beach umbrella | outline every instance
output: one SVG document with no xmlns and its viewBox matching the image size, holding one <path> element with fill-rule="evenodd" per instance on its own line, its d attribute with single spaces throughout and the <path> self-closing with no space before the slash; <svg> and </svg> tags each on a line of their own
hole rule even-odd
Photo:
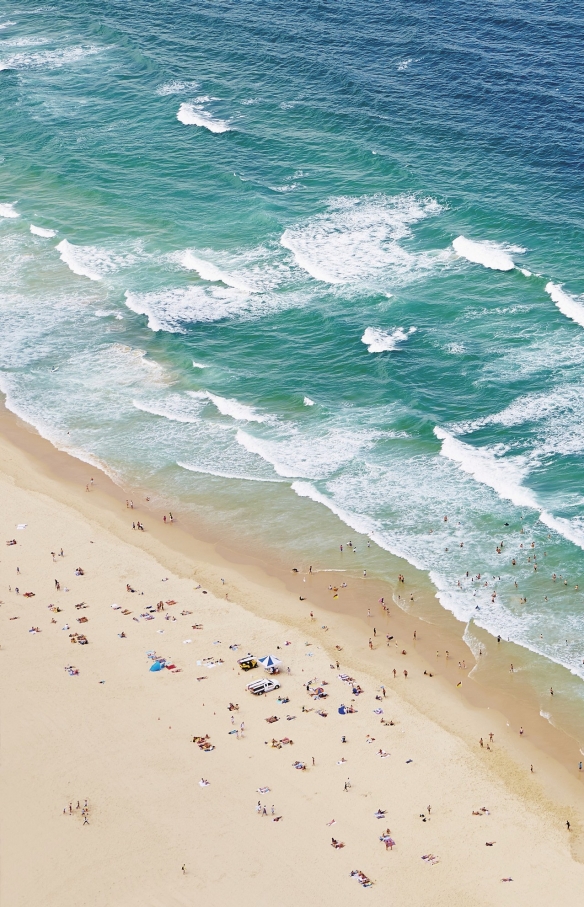
<svg viewBox="0 0 584 907">
<path fill-rule="evenodd" d="M 162 663 L 157 661 L 150 667 L 150 671 L 153 672 L 161 671 L 163 669 L 163 665 Z"/>
<path fill-rule="evenodd" d="M 257 660 L 265 669 L 273 668 L 281 664 L 281 662 L 276 656 L 268 655 Z"/>
</svg>

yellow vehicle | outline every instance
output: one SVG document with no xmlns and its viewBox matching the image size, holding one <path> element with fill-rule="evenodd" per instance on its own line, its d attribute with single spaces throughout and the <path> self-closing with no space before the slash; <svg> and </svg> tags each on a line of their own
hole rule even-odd
<svg viewBox="0 0 584 907">
<path fill-rule="evenodd" d="M 238 664 L 243 671 L 248 671 L 258 666 L 257 660 L 251 655 L 248 655 L 238 660 Z"/>
</svg>

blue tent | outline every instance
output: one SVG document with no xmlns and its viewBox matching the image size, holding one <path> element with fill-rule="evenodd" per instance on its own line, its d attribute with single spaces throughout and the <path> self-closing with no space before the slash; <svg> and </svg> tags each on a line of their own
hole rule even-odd
<svg viewBox="0 0 584 907">
<path fill-rule="evenodd" d="M 150 668 L 150 671 L 153 672 L 161 671 L 165 665 L 161 662 L 156 661 Z"/>
</svg>

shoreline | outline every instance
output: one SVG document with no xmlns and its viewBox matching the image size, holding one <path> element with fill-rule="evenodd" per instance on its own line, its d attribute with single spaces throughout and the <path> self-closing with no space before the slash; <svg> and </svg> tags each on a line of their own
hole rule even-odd
<svg viewBox="0 0 584 907">
<path fill-rule="evenodd" d="M 316 897 L 349 907 L 357 890 L 353 870 L 362 870 L 372 881 L 373 904 L 386 904 L 388 890 L 401 902 L 420 904 L 466 903 L 473 907 L 509 904 L 503 879 L 513 878 L 513 904 L 545 907 L 556 897 L 570 901 L 584 883 L 584 800 L 581 782 L 535 744 L 527 721 L 523 738 L 496 709 L 473 703 L 454 659 L 435 668 L 426 657 L 427 648 L 446 641 L 431 624 L 391 606 L 391 617 L 375 614 L 376 637 L 365 617 L 327 610 L 329 573 L 292 577 L 312 592 L 301 605 L 279 577 L 266 574 L 257 564 L 230 564 L 213 547 L 137 506 L 128 515 L 123 492 L 97 470 L 58 451 L 14 420 L 0 432 L 0 490 L 5 537 L 18 539 L 0 555 L 2 582 L 0 668 L 3 674 L 1 777 L 3 803 L 1 899 L 19 907 L 41 900 L 49 907 L 133 907 L 145 903 L 189 903 L 198 893 L 214 906 L 238 896 L 241 886 L 257 901 L 268 887 L 285 907 Z M 282 659 L 281 694 L 255 698 L 244 687 L 260 673 L 242 674 L 236 659 L 246 652 L 277 654 Z M 398 846 L 390 854 L 378 841 L 386 823 Z M 193 746 L 193 735 L 211 734 L 211 755 Z M 170 669 L 151 674 L 153 650 L 166 659 Z M 72 630 L 86 632 L 88 645 L 70 647 Z M 261 822 L 255 817 L 258 794 L 269 797 Z M 133 532 L 128 516 L 145 521 L 147 532 Z M 313 701 L 317 683 L 331 697 L 322 704 Z M 357 714 L 337 714 L 341 704 L 354 705 Z M 82 819 L 84 797 L 89 804 L 89 828 Z M 225 706 L 239 702 L 236 722 Z M 154 605 L 161 595 L 167 600 L 163 614 Z M 331 832 L 344 849 L 331 849 Z M 373 813 L 382 808 L 383 829 Z M 62 668 L 73 661 L 77 676 Z M 297 773 L 292 758 L 307 767 Z"/>
<path fill-rule="evenodd" d="M 402 559 L 389 556 L 416 578 L 403 586 L 402 608 L 395 601 L 397 590 L 384 581 L 372 578 L 364 580 L 331 568 L 318 568 L 311 574 L 282 569 L 253 553 L 213 540 L 204 542 L 181 524 L 180 518 L 171 524 L 162 522 L 162 515 L 145 500 L 136 503 L 134 511 L 125 511 L 126 492 L 99 468 L 57 448 L 3 405 L 0 411 L 0 440 L 2 461 L 6 462 L 5 442 L 28 457 L 35 474 L 51 482 L 50 494 L 85 514 L 88 503 L 103 527 L 128 543 L 125 527 L 132 514 L 147 521 L 147 533 L 133 533 L 129 542 L 148 551 L 183 576 L 191 576 L 219 597 L 224 595 L 221 577 L 238 590 L 238 603 L 261 616 L 301 626 L 310 610 L 316 611 L 316 624 L 338 618 L 351 629 L 354 663 L 363 669 L 373 654 L 379 676 L 401 669 L 402 647 L 416 662 L 416 668 L 432 674 L 432 680 L 444 694 L 462 699 L 470 710 L 489 713 L 490 723 L 496 723 L 514 759 L 520 754 L 513 735 L 521 724 L 528 731 L 529 743 L 544 758 L 546 783 L 550 790 L 558 791 L 557 767 L 583 791 L 577 782 L 584 777 L 577 768 L 583 744 L 573 735 L 549 723 L 540 713 L 534 690 L 518 674 L 513 676 L 514 690 L 502 687 L 508 672 L 501 667 L 501 651 L 480 660 L 463 639 L 465 625 L 428 594 L 426 577 Z M 340 582 L 350 576 L 349 590 L 333 602 L 328 586 L 337 574 Z M 513 643 L 504 642 L 505 660 L 521 664 L 523 648 Z M 486 631 L 473 629 L 492 654 L 495 641 Z M 83 491 L 89 476 L 100 474 L 89 495 Z M 374 639 L 375 653 L 367 649 L 374 627 L 381 632 Z M 377 603 L 382 595 L 388 605 L 388 617 Z M 285 593 L 286 610 L 274 605 Z M 444 723 L 454 734 L 458 730 L 444 717 Z M 328 646 L 333 651 L 334 639 L 327 637 Z M 410 591 L 415 600 L 412 605 L 406 598 Z M 466 670 L 459 671 L 458 662 L 466 663 Z M 35 490 L 43 490 L 43 481 L 38 481 Z M 299 603 L 299 594 L 304 593 L 305 601 Z M 414 696 L 415 706 L 424 708 Z M 384 643 L 389 634 L 392 643 Z M 447 662 L 443 653 L 451 653 Z"/>
</svg>

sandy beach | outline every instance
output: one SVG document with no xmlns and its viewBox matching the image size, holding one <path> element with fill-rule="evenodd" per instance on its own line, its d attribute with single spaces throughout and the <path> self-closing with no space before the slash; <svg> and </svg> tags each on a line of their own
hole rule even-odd
<svg viewBox="0 0 584 907">
<path fill-rule="evenodd" d="M 390 602 L 389 616 L 368 591 L 352 590 L 373 619 L 321 606 L 332 577 L 298 601 L 307 577 L 291 575 L 289 584 L 252 564 L 228 563 L 211 544 L 185 536 L 138 500 L 126 507 L 126 494 L 96 469 L 56 451 L 12 420 L 0 443 L 2 554 L 0 558 L 0 660 L 3 692 L 1 722 L 2 809 L 0 902 L 11 907 L 89 905 L 186 905 L 201 897 L 214 906 L 239 897 L 257 902 L 351 904 L 358 898 L 415 905 L 470 904 L 474 905 L 574 903 L 584 885 L 582 776 L 564 766 L 524 723 L 483 702 L 473 705 L 465 695 L 468 674 L 456 667 L 463 647 L 446 661 L 443 640 L 426 624 L 413 636 L 408 618 Z M 245 673 L 237 662 L 249 652 L 257 657 L 271 654 L 281 661 L 277 690 L 255 697 L 245 689 L 248 682 L 269 677 L 260 665 Z"/>
</svg>

